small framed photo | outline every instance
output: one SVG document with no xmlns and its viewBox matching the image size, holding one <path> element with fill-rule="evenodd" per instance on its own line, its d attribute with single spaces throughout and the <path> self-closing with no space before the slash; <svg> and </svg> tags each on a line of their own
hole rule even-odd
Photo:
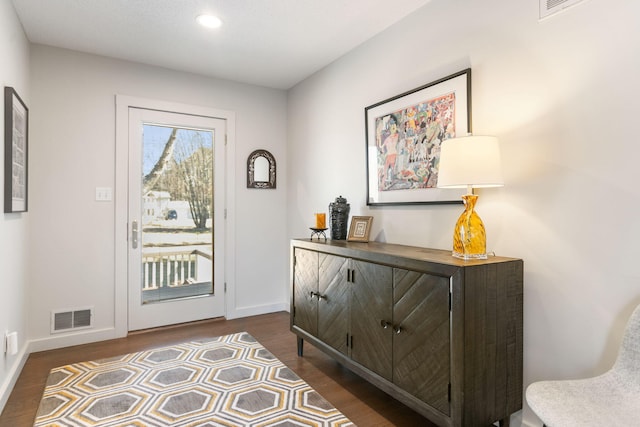
<svg viewBox="0 0 640 427">
<path fill-rule="evenodd" d="M 4 208 L 4 213 L 27 212 L 27 195 L 28 191 L 27 182 L 28 175 L 27 171 L 28 143 L 28 108 L 12 87 L 5 87 L 4 94 L 5 143 Z"/>
<path fill-rule="evenodd" d="M 372 216 L 353 216 L 351 222 L 347 241 L 368 242 L 373 218 Z"/>
</svg>

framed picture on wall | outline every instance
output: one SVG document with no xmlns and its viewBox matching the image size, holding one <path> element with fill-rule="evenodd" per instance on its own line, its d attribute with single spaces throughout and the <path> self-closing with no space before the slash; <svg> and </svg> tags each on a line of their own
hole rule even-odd
<svg viewBox="0 0 640 427">
<path fill-rule="evenodd" d="M 20 97 L 12 87 L 4 87 L 5 105 L 5 144 L 4 213 L 27 212 L 28 178 L 28 109 Z"/>
<path fill-rule="evenodd" d="M 372 105 L 365 108 L 367 195 L 367 205 L 388 205 L 461 203 L 461 197 L 465 190 L 437 188 L 437 182 L 440 146 L 444 140 L 459 136 L 466 136 L 471 130 L 471 68 L 456 73 Z"/>
</svg>

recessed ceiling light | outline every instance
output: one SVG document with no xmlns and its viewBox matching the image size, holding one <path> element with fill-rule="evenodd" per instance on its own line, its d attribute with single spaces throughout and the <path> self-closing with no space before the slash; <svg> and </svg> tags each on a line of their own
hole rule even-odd
<svg viewBox="0 0 640 427">
<path fill-rule="evenodd" d="M 204 14 L 203 15 L 199 15 L 196 19 L 199 24 L 205 27 L 210 28 L 217 28 L 221 26 L 222 25 L 222 21 L 217 17 L 213 15 L 210 15 Z"/>
</svg>

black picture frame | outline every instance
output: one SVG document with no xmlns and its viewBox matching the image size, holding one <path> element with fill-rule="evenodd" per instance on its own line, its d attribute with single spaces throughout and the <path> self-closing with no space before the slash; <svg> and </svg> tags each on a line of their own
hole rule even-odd
<svg viewBox="0 0 640 427">
<path fill-rule="evenodd" d="M 27 212 L 28 208 L 28 132 L 29 112 L 27 107 L 13 87 L 5 87 L 4 91 L 5 111 L 4 119 L 5 125 L 5 142 L 4 213 Z"/>
<path fill-rule="evenodd" d="M 471 69 L 468 68 L 427 84 L 369 106 L 365 109 L 366 161 L 367 186 L 366 203 L 370 206 L 440 204 L 459 204 L 465 189 L 447 189 L 437 188 L 437 177 L 440 145 L 443 140 L 458 136 L 465 136 L 471 132 Z"/>
</svg>

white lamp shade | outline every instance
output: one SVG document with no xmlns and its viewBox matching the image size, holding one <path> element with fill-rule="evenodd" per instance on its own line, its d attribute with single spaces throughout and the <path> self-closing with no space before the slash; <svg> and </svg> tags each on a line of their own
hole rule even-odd
<svg viewBox="0 0 640 427">
<path fill-rule="evenodd" d="M 468 136 L 446 140 L 441 144 L 440 158 L 438 172 L 437 187 L 445 188 L 496 187 L 504 185 L 502 174 L 498 139 L 491 136 Z"/>
</svg>

